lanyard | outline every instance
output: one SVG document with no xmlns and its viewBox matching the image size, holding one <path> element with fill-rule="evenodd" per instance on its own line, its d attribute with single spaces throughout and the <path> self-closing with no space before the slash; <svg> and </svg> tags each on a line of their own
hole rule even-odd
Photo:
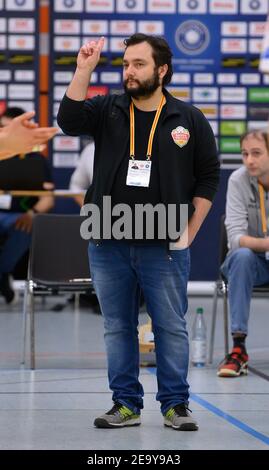
<svg viewBox="0 0 269 470">
<path fill-rule="evenodd" d="M 165 99 L 164 95 L 163 95 L 155 115 L 153 123 L 151 129 L 148 142 L 147 152 L 146 157 L 147 155 L 147 160 L 151 160 L 152 151 L 152 147 L 154 135 L 162 109 L 165 103 Z M 133 102 L 131 102 L 130 107 L 130 158 L 135 159 L 135 126 L 134 107 Z"/>
<path fill-rule="evenodd" d="M 264 200 L 264 189 L 263 187 L 259 182 L 258 186 L 259 190 L 260 206 L 261 218 L 262 226 L 262 230 L 265 237 L 267 236 L 267 231 L 266 214 Z"/>
</svg>

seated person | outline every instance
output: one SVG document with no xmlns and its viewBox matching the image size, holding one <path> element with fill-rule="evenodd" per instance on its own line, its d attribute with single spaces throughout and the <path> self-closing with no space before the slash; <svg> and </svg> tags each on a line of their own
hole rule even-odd
<svg viewBox="0 0 269 470">
<path fill-rule="evenodd" d="M 17 263 L 24 254 L 29 248 L 30 244 L 32 223 L 34 214 L 47 212 L 54 206 L 54 198 L 49 195 L 47 196 L 35 197 L 27 196 L 10 198 L 8 206 L 6 200 L 1 205 L 1 195 L 0 198 L 0 235 L 4 235 L 5 239 L 0 251 L 0 292 L 5 299 L 6 303 L 11 303 L 14 297 L 14 292 L 10 284 L 10 273 L 12 273 Z M 44 156 L 38 152 L 33 152 L 16 156 L 12 160 L 20 159 L 25 162 L 31 160 L 39 159 L 44 166 L 44 189 L 53 189 L 48 162 Z M 7 108 L 0 119 L 1 126 L 7 126 L 13 118 L 22 114 L 24 111 L 19 108 Z M 8 162 L 0 163 L 0 172 L 3 164 Z"/>
<path fill-rule="evenodd" d="M 91 142 L 87 145 L 86 145 L 81 153 L 78 163 L 74 172 L 71 177 L 69 188 L 71 190 L 74 192 L 82 192 L 87 190 L 90 186 L 92 182 L 93 176 L 94 151 L 94 144 L 95 143 Z M 78 195 L 74 197 L 74 198 L 81 208 L 83 204 L 84 200 L 84 195 Z"/>
<path fill-rule="evenodd" d="M 222 268 L 223 273 L 228 280 L 229 288 L 228 292 L 231 321 L 231 331 L 233 339 L 233 349 L 220 365 L 218 371 L 218 377 L 236 377 L 247 373 L 248 357 L 245 344 L 245 340 L 248 333 L 248 325 L 251 297 L 253 287 L 269 283 L 269 243 L 268 228 L 269 202 L 268 198 L 269 182 L 269 155 L 268 134 L 256 130 L 248 132 L 241 137 L 241 149 L 244 165 L 232 173 L 228 183 L 225 224 L 227 229 L 229 252 Z"/>
</svg>

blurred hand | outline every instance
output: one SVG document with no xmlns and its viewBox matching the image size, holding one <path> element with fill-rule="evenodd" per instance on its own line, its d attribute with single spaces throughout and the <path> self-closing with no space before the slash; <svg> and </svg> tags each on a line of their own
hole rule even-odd
<svg viewBox="0 0 269 470">
<path fill-rule="evenodd" d="M 14 155 L 31 152 L 34 147 L 44 144 L 57 133 L 58 129 L 54 127 L 37 127 L 39 125 L 29 120 L 34 116 L 35 112 L 31 111 L 32 112 L 27 112 L 13 119 L 9 125 L 2 129 L 0 136 L 0 159 L 8 158 Z"/>
<path fill-rule="evenodd" d="M 24 231 L 28 233 L 30 233 L 32 229 L 33 218 L 34 214 L 30 209 L 29 211 L 21 215 L 17 220 L 15 224 L 15 228 L 18 230 Z"/>
</svg>

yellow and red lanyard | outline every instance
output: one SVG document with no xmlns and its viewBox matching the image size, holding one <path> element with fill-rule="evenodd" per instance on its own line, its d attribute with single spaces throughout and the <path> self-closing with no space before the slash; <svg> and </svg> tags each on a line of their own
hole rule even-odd
<svg viewBox="0 0 269 470">
<path fill-rule="evenodd" d="M 153 140 L 156 129 L 162 109 L 165 103 L 165 97 L 163 94 L 155 115 L 153 123 L 151 129 L 148 142 L 147 151 L 147 155 L 146 153 L 147 160 L 150 160 L 152 155 L 152 150 Z M 134 160 L 135 160 L 135 123 L 134 110 L 134 106 L 133 102 L 131 102 L 130 107 L 130 158 Z"/>
<path fill-rule="evenodd" d="M 265 238 L 266 236 L 267 238 L 267 228 L 266 213 L 264 200 L 265 198 L 264 194 L 264 190 L 263 186 L 259 183 L 258 184 L 259 191 L 260 205 L 261 218 L 262 226 L 262 230 Z"/>
</svg>

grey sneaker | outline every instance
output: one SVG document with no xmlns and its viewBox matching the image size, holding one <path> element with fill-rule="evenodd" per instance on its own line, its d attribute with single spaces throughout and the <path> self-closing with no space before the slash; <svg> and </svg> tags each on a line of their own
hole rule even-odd
<svg viewBox="0 0 269 470">
<path fill-rule="evenodd" d="M 116 402 L 112 409 L 105 414 L 95 419 L 94 426 L 100 428 L 116 428 L 128 426 L 137 426 L 141 424 L 140 415 L 133 413 L 133 411 L 121 404 Z"/>
<path fill-rule="evenodd" d="M 197 422 L 190 416 L 188 408 L 186 404 L 182 403 L 170 408 L 165 414 L 164 417 L 164 425 L 180 431 L 196 431 L 199 427 Z"/>
</svg>

